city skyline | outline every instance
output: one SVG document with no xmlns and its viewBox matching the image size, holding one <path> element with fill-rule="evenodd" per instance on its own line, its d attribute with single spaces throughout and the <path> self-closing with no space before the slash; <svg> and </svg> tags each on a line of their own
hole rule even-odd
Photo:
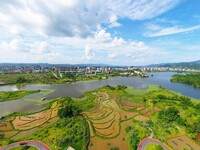
<svg viewBox="0 0 200 150">
<path fill-rule="evenodd" d="M 138 1 L 134 0 L 120 1 L 122 0 L 103 0 L 96 2 L 89 0 L 60 0 L 56 1 L 38 0 L 33 1 L 17 0 L 0 1 L 0 62 L 5 63 L 40 63 L 63 64 L 99 64 L 122 65 L 132 65 L 134 66 L 152 64 L 174 62 L 183 62 L 199 60 L 200 53 L 199 49 L 200 43 L 198 40 L 200 36 L 200 11 L 198 7 L 200 3 L 198 0 L 191 1 L 187 0 L 166 0 L 161 2 L 157 0 Z"/>
</svg>

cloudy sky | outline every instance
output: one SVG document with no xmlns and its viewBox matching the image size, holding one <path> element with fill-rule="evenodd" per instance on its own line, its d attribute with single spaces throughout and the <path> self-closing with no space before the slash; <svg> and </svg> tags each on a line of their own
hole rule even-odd
<svg viewBox="0 0 200 150">
<path fill-rule="evenodd" d="M 0 62 L 35 63 L 68 63 L 72 64 L 85 63 L 94 63 L 124 65 L 141 65 L 157 63 L 170 62 L 191 61 L 200 59 L 200 0 L 106 0 L 16 0 L 0 0 Z"/>
</svg>

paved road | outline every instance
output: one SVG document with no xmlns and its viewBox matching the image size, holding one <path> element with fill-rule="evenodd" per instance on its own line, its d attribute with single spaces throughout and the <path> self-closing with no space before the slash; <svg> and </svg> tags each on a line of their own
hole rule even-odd
<svg viewBox="0 0 200 150">
<path fill-rule="evenodd" d="M 170 150 L 168 147 L 161 142 L 155 139 L 150 138 L 146 138 L 144 139 L 140 142 L 140 143 L 138 147 L 138 150 L 145 150 L 147 145 L 147 144 L 152 143 L 160 145 L 165 149 L 163 150 Z"/>
<path fill-rule="evenodd" d="M 26 145 L 35 147 L 40 150 L 49 150 L 51 149 L 47 147 L 44 143 L 38 141 L 32 140 L 28 140 L 30 141 L 22 141 L 15 143 L 9 145 L 4 147 L 0 148 L 0 150 L 8 150 L 12 148 L 14 148 L 20 146 L 20 143 L 23 142 L 28 143 Z"/>
</svg>

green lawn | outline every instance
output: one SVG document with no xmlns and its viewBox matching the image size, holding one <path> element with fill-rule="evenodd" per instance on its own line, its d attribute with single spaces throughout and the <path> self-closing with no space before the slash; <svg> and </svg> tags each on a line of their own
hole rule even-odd
<svg viewBox="0 0 200 150">
<path fill-rule="evenodd" d="M 149 85 L 147 89 L 142 90 L 136 89 L 132 87 L 128 86 L 125 90 L 125 92 L 131 95 L 138 96 L 143 95 L 150 92 L 154 91 L 158 91 L 160 88 L 160 86 L 156 85 Z"/>
<path fill-rule="evenodd" d="M 145 150 L 164 150 L 164 148 L 162 148 L 162 146 L 156 144 L 151 143 L 147 144 L 147 145 Z"/>
<path fill-rule="evenodd" d="M 22 90 L 24 91 L 20 91 L 8 92 L 0 92 L 0 102 L 9 101 L 19 99 L 28 95 L 40 92 L 40 90 L 30 91 L 26 91 Z"/>
</svg>

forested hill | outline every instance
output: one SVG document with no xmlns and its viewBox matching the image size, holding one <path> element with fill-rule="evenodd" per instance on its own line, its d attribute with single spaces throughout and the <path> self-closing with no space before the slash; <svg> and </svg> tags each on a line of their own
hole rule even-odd
<svg viewBox="0 0 200 150">
<path fill-rule="evenodd" d="M 149 65 L 149 66 L 154 67 L 168 67 L 181 68 L 185 68 L 196 69 L 200 69 L 200 60 L 197 61 L 187 62 L 174 63 L 170 63 L 156 64 Z"/>
</svg>

